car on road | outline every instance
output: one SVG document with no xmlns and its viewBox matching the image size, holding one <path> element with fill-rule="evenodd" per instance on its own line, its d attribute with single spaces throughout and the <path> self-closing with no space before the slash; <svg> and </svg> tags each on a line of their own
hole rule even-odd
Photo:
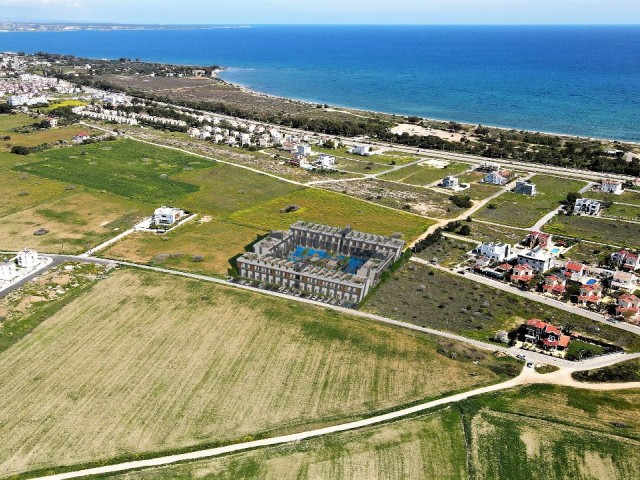
<svg viewBox="0 0 640 480">
<path fill-rule="evenodd" d="M 526 356 L 523 354 L 519 354 L 515 356 L 517 357 L 515 358 L 522 360 L 526 360 Z"/>
</svg>

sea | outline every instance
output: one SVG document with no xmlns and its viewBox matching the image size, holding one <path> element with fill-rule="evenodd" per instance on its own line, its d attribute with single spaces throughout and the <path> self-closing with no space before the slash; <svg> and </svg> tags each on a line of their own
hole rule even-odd
<svg viewBox="0 0 640 480">
<path fill-rule="evenodd" d="M 0 51 L 51 52 L 98 58 L 130 58 L 151 61 L 201 65 L 220 65 L 228 68 L 220 75 L 224 79 L 268 94 L 352 108 L 502 127 L 640 142 L 640 26 L 292 26 L 263 25 L 244 28 L 122 31 L 0 32 Z"/>
</svg>

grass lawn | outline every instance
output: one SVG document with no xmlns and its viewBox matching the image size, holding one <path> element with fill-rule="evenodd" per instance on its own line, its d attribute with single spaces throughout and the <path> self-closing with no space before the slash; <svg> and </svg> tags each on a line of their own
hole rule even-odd
<svg viewBox="0 0 640 480">
<path fill-rule="evenodd" d="M 1 133 L 0 137 L 4 137 L 6 135 L 11 135 L 13 132 L 10 130 L 23 126 L 32 124 L 40 120 L 40 117 L 35 118 L 31 116 L 24 114 L 0 114 L 0 133 Z"/>
<path fill-rule="evenodd" d="M 640 221 L 640 206 L 623 205 L 619 204 L 613 204 L 612 206 L 604 210 L 602 215 L 608 217 L 621 219 L 628 220 Z"/>
<path fill-rule="evenodd" d="M 16 167 L 17 170 L 47 178 L 85 186 L 90 188 L 107 191 L 124 197 L 151 204 L 172 203 L 184 196 L 197 191 L 198 187 L 192 184 L 170 179 L 169 176 L 185 170 L 200 169 L 210 166 L 211 162 L 181 153 L 128 140 L 122 140 L 46 151 L 35 155 L 39 162 Z"/>
<path fill-rule="evenodd" d="M 354 173 L 367 174 L 378 173 L 386 171 L 392 168 L 390 165 L 384 165 L 367 160 L 359 161 L 337 157 L 335 165 L 337 169 L 343 170 Z"/>
<path fill-rule="evenodd" d="M 232 480 L 267 479 L 294 480 L 326 479 L 375 480 L 389 479 L 420 480 L 427 479 L 450 480 L 468 478 L 465 443 L 460 414 L 455 408 L 393 423 L 308 441 L 300 444 L 282 446 L 233 455 L 227 457 L 135 472 L 112 477 L 119 480 L 199 479 L 204 478 Z"/>
<path fill-rule="evenodd" d="M 5 476 L 41 468 L 108 460 L 117 456 L 166 451 L 241 439 L 249 435 L 275 435 L 362 417 L 376 412 L 501 379 L 502 363 L 488 353 L 467 349 L 477 365 L 467 356 L 448 357 L 430 337 L 319 308 L 203 282 L 154 273 L 126 270 L 115 272 L 51 316 L 28 336 L 0 354 L 0 395 L 4 404 L 0 412 L 0 468 Z"/>
<path fill-rule="evenodd" d="M 172 176 L 171 179 L 195 185 L 200 188 L 196 191 L 188 194 L 180 200 L 180 206 L 189 210 L 218 216 L 225 216 L 236 211 L 242 210 L 287 194 L 300 189 L 301 187 L 267 176 L 224 164 L 216 164 L 215 166 L 204 169 L 185 172 Z"/>
<path fill-rule="evenodd" d="M 604 348 L 600 347 L 600 346 L 588 343 L 578 340 L 572 340 L 567 350 L 567 357 L 580 358 L 581 352 L 589 352 L 595 356 L 600 355 L 604 352 Z"/>
<path fill-rule="evenodd" d="M 20 133 L 10 132 L 11 140 L 7 141 L 2 141 L 0 151 L 10 151 L 11 147 L 17 145 L 21 146 L 32 147 L 44 144 L 55 144 L 59 142 L 63 142 L 70 143 L 75 135 L 81 132 L 85 132 L 93 134 L 98 132 L 84 126 L 65 126 L 61 128 L 38 130 L 28 133 Z"/>
<path fill-rule="evenodd" d="M 634 351 L 640 350 L 640 336 L 586 319 L 522 297 L 479 284 L 460 275 L 449 274 L 414 262 L 408 262 L 377 289 L 373 295 L 362 306 L 363 310 L 420 325 L 453 332 L 488 342 L 498 330 L 512 330 L 531 318 L 538 318 L 551 321 L 555 325 L 571 324 L 579 332 L 591 337 L 598 337 Z"/>
<path fill-rule="evenodd" d="M 586 184 L 585 182 L 541 175 L 537 175 L 530 180 L 537 185 L 538 194 L 534 197 L 508 192 L 491 201 L 489 205 L 476 214 L 476 218 L 506 225 L 527 228 L 533 226 L 539 219 L 559 206 L 569 192 L 576 192 Z"/>
<path fill-rule="evenodd" d="M 595 242 L 615 245 L 620 247 L 631 248 L 640 248 L 640 224 L 636 223 L 629 223 L 599 218 L 595 218 L 584 216 L 556 216 L 553 220 L 544 227 L 544 231 L 550 233 L 588 240 Z"/>
<path fill-rule="evenodd" d="M 195 273 L 204 274 L 225 275 L 232 266 L 230 259 L 244 252 L 244 248 L 256 240 L 258 235 L 269 233 L 254 228 L 238 225 L 228 221 L 209 218 L 203 223 L 198 223 L 204 217 L 200 216 L 196 221 L 188 223 L 165 235 L 156 235 L 145 233 L 135 233 L 100 253 L 102 257 L 131 261 L 136 263 L 149 264 Z M 194 261 L 194 256 L 202 256 L 203 261 Z"/>
<path fill-rule="evenodd" d="M 286 229 L 291 224 L 299 220 L 331 224 L 335 226 L 343 226 L 350 225 L 357 230 L 384 235 L 390 235 L 396 232 L 402 233 L 405 240 L 409 241 L 417 237 L 425 231 L 433 222 L 427 219 L 399 211 L 381 207 L 360 200 L 324 190 L 307 188 L 309 189 L 299 190 L 265 203 L 231 214 L 230 219 L 236 223 L 267 231 L 272 230 Z M 282 209 L 291 205 L 297 205 L 301 207 L 298 211 L 290 213 L 281 213 Z"/>
<path fill-rule="evenodd" d="M 440 180 L 449 175 L 457 175 L 469 169 L 470 165 L 461 163 L 452 163 L 444 168 L 439 168 L 428 166 L 427 164 L 421 165 L 414 165 L 383 175 L 380 179 L 393 180 L 413 185 L 428 185 Z"/>
<path fill-rule="evenodd" d="M 27 247 L 50 253 L 80 253 L 106 240 L 131 227 L 140 219 L 153 212 L 135 202 L 107 193 L 80 191 L 52 202 L 43 204 L 12 214 L 0 217 L 0 249 L 17 250 Z M 48 230 L 47 234 L 35 237 L 34 232 L 41 228 Z"/>
<path fill-rule="evenodd" d="M 615 202 L 634 204 L 640 206 L 640 191 L 627 189 L 620 195 L 613 195 L 598 191 L 590 191 L 584 194 L 585 197 L 600 200 Z"/>
</svg>

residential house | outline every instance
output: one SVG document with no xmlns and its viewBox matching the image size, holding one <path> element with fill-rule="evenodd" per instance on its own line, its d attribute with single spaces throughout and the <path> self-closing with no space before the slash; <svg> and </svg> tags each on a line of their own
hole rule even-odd
<svg viewBox="0 0 640 480">
<path fill-rule="evenodd" d="M 624 191 L 622 182 L 614 180 L 603 180 L 600 185 L 600 189 L 603 193 L 607 193 L 615 195 L 621 195 Z"/>
<path fill-rule="evenodd" d="M 0 262 L 0 281 L 10 281 L 14 279 L 17 275 L 17 271 L 15 262 L 11 261 L 7 262 L 2 261 L 4 262 Z"/>
<path fill-rule="evenodd" d="M 457 190 L 460 188 L 459 179 L 453 176 L 448 176 L 443 179 L 442 184 L 441 182 L 442 187 L 453 190 Z"/>
<path fill-rule="evenodd" d="M 350 149 L 350 153 L 357 155 L 364 156 L 369 156 L 372 154 L 371 150 L 371 146 L 367 145 L 357 145 Z"/>
<path fill-rule="evenodd" d="M 540 246 L 538 246 L 532 249 L 522 251 L 517 257 L 518 264 L 523 265 L 528 265 L 538 272 L 542 273 L 549 270 L 553 266 L 554 262 L 552 255 L 551 255 Z"/>
<path fill-rule="evenodd" d="M 535 231 L 527 235 L 523 243 L 530 248 L 540 247 L 544 249 L 551 249 L 554 245 L 552 236 L 553 235 Z"/>
<path fill-rule="evenodd" d="M 583 278 L 588 272 L 588 268 L 586 265 L 576 262 L 568 261 L 562 271 L 563 276 L 568 280 L 575 282 L 580 282 Z"/>
<path fill-rule="evenodd" d="M 185 216 L 185 212 L 180 209 L 172 207 L 163 206 L 155 210 L 153 220 L 157 225 L 167 226 L 172 225 L 178 221 Z"/>
<path fill-rule="evenodd" d="M 482 269 L 487 267 L 491 264 L 491 260 L 487 257 L 483 256 L 479 256 L 476 260 L 474 264 L 474 268 L 477 270 L 482 270 Z"/>
<path fill-rule="evenodd" d="M 301 144 L 296 146 L 296 152 L 298 155 L 309 156 L 312 154 L 312 150 L 310 145 L 307 145 Z"/>
<path fill-rule="evenodd" d="M 578 296 L 578 302 L 583 305 L 599 304 L 602 299 L 602 286 L 596 283 L 594 284 L 589 284 L 581 286 L 579 295 Z"/>
<path fill-rule="evenodd" d="M 316 161 L 315 164 L 319 167 L 326 170 L 334 170 L 335 168 L 335 161 L 336 161 L 335 157 L 329 155 L 323 154 L 321 154 Z"/>
<path fill-rule="evenodd" d="M 543 291 L 546 293 L 554 295 L 562 295 L 566 290 L 566 286 L 567 280 L 561 276 L 553 275 L 547 275 L 544 280 Z"/>
<path fill-rule="evenodd" d="M 624 270 L 633 271 L 637 270 L 640 266 L 640 259 L 637 254 L 627 253 L 623 261 L 621 266 Z"/>
<path fill-rule="evenodd" d="M 529 343 L 550 351 L 564 350 L 568 347 L 571 339 L 570 336 L 563 334 L 561 330 L 555 326 L 538 319 L 531 319 L 524 326 L 525 333 L 524 338 L 525 343 Z"/>
<path fill-rule="evenodd" d="M 528 181 L 517 181 L 514 191 L 516 193 L 525 195 L 530 196 L 534 196 L 537 194 L 537 190 L 536 185 Z"/>
<path fill-rule="evenodd" d="M 484 243 L 477 247 L 476 251 L 480 255 L 488 258 L 494 262 L 504 262 L 510 256 L 511 252 L 511 245 L 504 243 L 492 243 Z"/>
<path fill-rule="evenodd" d="M 73 137 L 72 141 L 75 143 L 82 143 L 86 140 L 90 138 L 90 135 L 85 132 L 79 132 L 78 134 Z"/>
<path fill-rule="evenodd" d="M 620 267 L 624 264 L 626 258 L 629 254 L 630 252 L 626 250 L 619 250 L 619 251 L 612 253 L 610 257 L 611 263 Z"/>
<path fill-rule="evenodd" d="M 636 320 L 640 315 L 640 299 L 636 295 L 628 294 L 624 294 L 619 297 L 617 303 L 616 309 L 616 313 L 618 316 L 622 316 L 629 320 Z"/>
<path fill-rule="evenodd" d="M 514 283 L 527 283 L 531 281 L 535 276 L 535 271 L 531 266 L 524 264 L 514 266 L 516 267 L 512 267 L 510 280 Z"/>
<path fill-rule="evenodd" d="M 31 268 L 35 267 L 38 263 L 38 254 L 35 250 L 29 249 L 24 249 L 18 253 L 17 257 L 17 262 L 19 267 L 24 268 Z"/>
<path fill-rule="evenodd" d="M 500 185 L 502 186 L 508 184 L 508 179 L 505 175 L 504 177 L 501 172 L 492 171 L 484 176 L 483 181 L 485 183 L 495 185 Z"/>
<path fill-rule="evenodd" d="M 637 277 L 633 273 L 629 272 L 620 271 L 616 271 L 611 281 L 611 288 L 615 290 L 622 289 L 632 293 L 636 290 L 637 286 Z"/>
<path fill-rule="evenodd" d="M 601 202 L 596 200 L 584 198 L 580 198 L 576 200 L 574 207 L 574 213 L 577 215 L 581 215 L 598 216 L 601 212 L 603 207 Z"/>
</svg>

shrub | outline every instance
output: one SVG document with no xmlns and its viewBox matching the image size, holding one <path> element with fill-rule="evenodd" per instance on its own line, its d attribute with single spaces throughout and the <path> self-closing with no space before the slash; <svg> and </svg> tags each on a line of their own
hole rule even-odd
<svg viewBox="0 0 640 480">
<path fill-rule="evenodd" d="M 11 149 L 11 153 L 19 155 L 27 155 L 30 153 L 30 149 L 28 147 L 22 146 L 13 146 Z"/>
<path fill-rule="evenodd" d="M 469 208 L 472 206 L 472 202 L 470 197 L 466 195 L 455 195 L 451 197 L 451 200 L 453 204 L 460 208 Z"/>
</svg>

